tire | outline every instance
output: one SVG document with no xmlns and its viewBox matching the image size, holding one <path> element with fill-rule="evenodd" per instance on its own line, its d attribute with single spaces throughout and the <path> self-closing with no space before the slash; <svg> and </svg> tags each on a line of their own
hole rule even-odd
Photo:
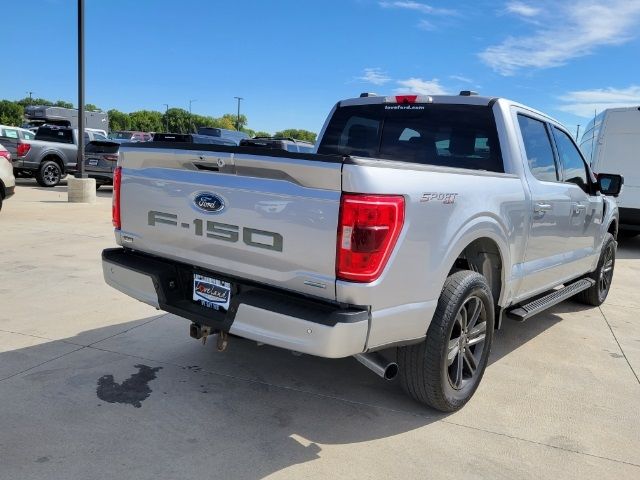
<svg viewBox="0 0 640 480">
<path fill-rule="evenodd" d="M 609 233 L 607 233 L 603 242 L 599 261 L 596 270 L 585 277 L 593 279 L 596 283 L 591 287 L 577 294 L 574 298 L 584 304 L 595 306 L 600 306 L 606 299 L 610 289 L 614 271 L 616 250 L 617 244 L 613 236 Z"/>
<path fill-rule="evenodd" d="M 36 174 L 36 180 L 39 185 L 43 187 L 54 187 L 59 184 L 62 177 L 62 171 L 60 167 L 56 162 L 48 160 L 42 162 L 39 169 Z"/>
<path fill-rule="evenodd" d="M 434 316 L 429 326 L 425 340 L 418 344 L 398 348 L 398 361 L 402 386 L 406 393 L 419 402 L 443 412 L 453 412 L 463 407 L 474 394 L 482 378 L 488 361 L 494 330 L 494 306 L 492 293 L 484 276 L 468 270 L 461 270 L 448 277 L 443 288 Z M 465 323 L 468 333 L 462 335 Z M 474 315 L 475 308 L 479 308 L 478 315 Z M 469 314 L 472 318 L 470 322 L 466 322 Z M 472 361 L 476 368 L 471 367 Z"/>
</svg>

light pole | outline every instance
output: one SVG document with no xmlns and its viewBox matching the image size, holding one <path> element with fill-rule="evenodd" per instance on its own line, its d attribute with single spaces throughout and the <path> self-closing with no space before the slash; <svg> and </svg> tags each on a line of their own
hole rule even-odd
<svg viewBox="0 0 640 480">
<path fill-rule="evenodd" d="M 189 121 L 191 133 L 193 132 L 192 112 L 192 103 L 198 100 L 194 99 L 191 99 L 193 100 L 189 100 Z"/>
<path fill-rule="evenodd" d="M 84 132 L 85 122 L 84 113 L 85 109 L 84 92 L 84 0 L 78 0 L 78 121 L 77 168 L 77 172 L 75 176 L 78 178 L 87 178 L 84 169 L 83 152 L 84 154 Z"/>
<path fill-rule="evenodd" d="M 32 105 L 32 94 L 35 92 L 29 91 L 27 92 L 25 92 L 29 94 L 29 105 Z"/>
<path fill-rule="evenodd" d="M 580 124 L 578 124 L 577 127 L 575 140 L 576 140 L 577 143 L 578 141 L 579 134 L 580 128 Z"/>
<path fill-rule="evenodd" d="M 166 132 L 169 133 L 169 124 L 168 113 L 169 105 L 165 103 L 166 104 L 162 104 L 166 107 L 165 114 L 165 116 Z"/>
<path fill-rule="evenodd" d="M 244 99 L 241 97 L 235 97 L 233 98 L 237 99 L 237 115 L 236 128 L 239 132 L 240 128 L 240 102 Z"/>
</svg>

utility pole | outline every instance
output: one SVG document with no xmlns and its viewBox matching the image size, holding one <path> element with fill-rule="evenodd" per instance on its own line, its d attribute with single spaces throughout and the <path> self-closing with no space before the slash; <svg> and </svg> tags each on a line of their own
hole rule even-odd
<svg viewBox="0 0 640 480">
<path fill-rule="evenodd" d="M 32 105 L 32 94 L 35 92 L 29 91 L 27 92 L 25 92 L 29 94 L 29 105 Z"/>
<path fill-rule="evenodd" d="M 235 97 L 233 98 L 237 99 L 237 115 L 236 128 L 239 132 L 240 130 L 240 102 L 244 99 L 241 97 Z"/>
<path fill-rule="evenodd" d="M 194 127 L 193 129 L 192 112 L 192 103 L 198 100 L 194 99 L 193 100 L 189 100 L 189 121 L 191 133 L 193 133 Z"/>
<path fill-rule="evenodd" d="M 579 136 L 580 126 L 582 125 L 578 124 L 577 127 L 575 140 L 576 140 L 577 143 L 579 140 Z"/>
<path fill-rule="evenodd" d="M 169 133 L 169 124 L 168 113 L 169 105 L 165 103 L 166 104 L 162 104 L 166 107 L 165 114 L 165 116 L 166 132 Z"/>
<path fill-rule="evenodd" d="M 84 169 L 84 134 L 85 120 L 84 71 L 84 0 L 78 0 L 78 126 L 77 159 L 77 172 L 75 176 L 78 178 L 87 178 Z"/>
</svg>

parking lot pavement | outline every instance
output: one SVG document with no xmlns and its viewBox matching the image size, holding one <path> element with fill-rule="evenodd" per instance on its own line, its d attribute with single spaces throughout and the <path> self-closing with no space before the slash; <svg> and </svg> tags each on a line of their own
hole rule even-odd
<svg viewBox="0 0 640 480">
<path fill-rule="evenodd" d="M 495 339 L 490 365 L 475 397 L 462 411 L 448 416 L 424 408 L 405 397 L 396 382 L 383 382 L 352 359 L 330 360 L 302 356 L 232 337 L 226 353 L 217 353 L 212 341 L 204 346 L 188 337 L 188 321 L 146 307 L 103 284 L 99 251 L 114 244 L 110 220 L 110 188 L 99 192 L 97 205 L 66 204 L 66 188 L 40 189 L 31 181 L 19 180 L 16 195 L 4 204 L 0 224 L 0 479 L 187 478 L 536 478 L 640 478 L 640 353 L 639 240 L 621 243 L 611 296 L 602 308 L 588 308 L 570 301 L 522 324 L 508 322 Z"/>
</svg>

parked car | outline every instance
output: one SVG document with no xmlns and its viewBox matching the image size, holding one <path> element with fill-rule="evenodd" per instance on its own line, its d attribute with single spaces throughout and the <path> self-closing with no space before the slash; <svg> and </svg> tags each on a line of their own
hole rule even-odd
<svg viewBox="0 0 640 480">
<path fill-rule="evenodd" d="M 138 131 L 114 131 L 109 134 L 108 138 L 119 143 L 138 142 L 144 142 L 151 141 L 153 137 L 150 133 Z"/>
<path fill-rule="evenodd" d="M 44 125 L 39 128 L 33 140 L 19 140 L 16 148 L 17 154 L 13 164 L 15 173 L 20 176 L 34 176 L 39 185 L 46 187 L 55 187 L 67 173 L 75 172 L 77 161 L 77 145 L 78 133 L 77 129 L 52 125 Z M 84 133 L 84 144 L 94 140 L 107 140 L 104 136 L 95 132 L 89 131 Z"/>
<path fill-rule="evenodd" d="M 200 135 L 223 138 L 233 141 L 237 146 L 241 140 L 244 139 L 250 138 L 248 134 L 240 131 L 219 128 L 211 127 L 199 127 L 197 130 L 197 134 Z"/>
<path fill-rule="evenodd" d="M 620 231 L 622 236 L 631 237 L 640 235 L 640 165 L 639 161 L 640 149 L 640 106 L 606 109 L 595 117 L 587 126 L 581 141 L 580 146 L 595 173 L 603 171 L 620 173 L 624 176 L 625 182 L 624 188 L 617 200 L 620 213 Z"/>
<path fill-rule="evenodd" d="M 0 143 L 0 210 L 2 209 L 3 201 L 13 195 L 15 190 L 15 181 L 11 159 L 11 155 L 7 149 L 2 145 Z"/>
<path fill-rule="evenodd" d="M 20 140 L 32 140 L 35 138 L 35 134 L 30 130 L 18 127 L 0 125 L 0 142 L 11 154 L 13 159 L 15 159 L 17 155 L 17 145 Z"/>
<path fill-rule="evenodd" d="M 384 379 L 398 375 L 405 391 L 417 401 L 446 412 L 460 409 L 475 393 L 487 365 L 495 330 L 509 317 L 521 322 L 571 296 L 588 305 L 601 305 L 607 297 L 614 274 L 618 212 L 614 197 L 621 189 L 622 177 L 601 173 L 596 180 L 566 128 L 547 115 L 513 101 L 461 92 L 459 96 L 399 95 L 350 99 L 336 103 L 320 134 L 316 154 L 207 145 L 133 144 L 122 147 L 114 182 L 113 221 L 118 248 L 103 250 L 103 275 L 108 284 L 134 298 L 191 321 L 190 334 L 194 339 L 216 334 L 218 349 L 224 349 L 232 334 L 285 349 L 328 358 L 353 356 Z"/>
<path fill-rule="evenodd" d="M 240 140 L 240 146 L 247 146 L 260 148 L 277 149 L 285 150 L 291 152 L 311 153 L 314 149 L 314 144 L 309 142 L 298 140 L 291 138 L 267 137 L 256 137 L 249 139 L 244 139 Z"/>
<path fill-rule="evenodd" d="M 91 141 L 85 147 L 85 172 L 91 178 L 96 179 L 96 190 L 105 185 L 113 185 L 113 173 L 115 169 L 118 158 L 118 151 L 121 143 L 106 140 L 108 141 Z"/>
</svg>

